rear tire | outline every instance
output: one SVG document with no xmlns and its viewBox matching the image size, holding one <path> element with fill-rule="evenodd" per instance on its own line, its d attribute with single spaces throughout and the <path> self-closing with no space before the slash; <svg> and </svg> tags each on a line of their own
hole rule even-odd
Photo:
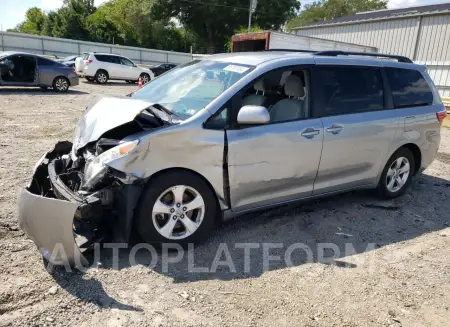
<svg viewBox="0 0 450 327">
<path fill-rule="evenodd" d="M 100 84 L 104 84 L 108 82 L 109 77 L 108 73 L 104 70 L 98 70 L 95 76 L 95 80 Z"/>
<path fill-rule="evenodd" d="M 403 194 L 410 185 L 415 168 L 415 164 L 414 157 L 410 150 L 406 148 L 400 148 L 391 156 L 383 170 L 377 189 L 378 193 L 382 198 L 389 199 L 395 198 Z"/>
<path fill-rule="evenodd" d="M 61 76 L 57 77 L 56 77 L 53 82 L 53 89 L 57 92 L 66 92 L 69 90 L 70 84 L 69 80 L 65 77 Z"/>
<path fill-rule="evenodd" d="M 150 80 L 150 75 L 146 73 L 143 73 L 139 76 L 141 77 L 142 85 L 144 85 L 148 83 L 151 79 Z"/>
<path fill-rule="evenodd" d="M 188 243 L 195 243 L 203 241 L 209 237 L 216 220 L 217 201 L 215 195 L 208 184 L 201 178 L 193 173 L 182 171 L 174 171 L 159 176 L 152 180 L 142 195 L 137 210 L 137 231 L 145 242 L 158 244 L 165 243 L 177 243 L 185 247 Z"/>
</svg>

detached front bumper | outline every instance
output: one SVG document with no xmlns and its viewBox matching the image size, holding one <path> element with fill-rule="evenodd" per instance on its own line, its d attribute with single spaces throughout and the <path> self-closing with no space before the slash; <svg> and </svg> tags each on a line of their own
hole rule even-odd
<svg viewBox="0 0 450 327">
<path fill-rule="evenodd" d="M 21 228 L 36 245 L 43 256 L 50 262 L 57 265 L 66 264 L 77 267 L 81 265 L 85 266 L 88 262 L 77 245 L 74 238 L 73 222 L 76 210 L 79 206 L 79 203 L 50 198 L 45 197 L 33 194 L 27 189 L 22 191 L 19 200 L 19 223 Z"/>
<path fill-rule="evenodd" d="M 69 265 L 75 267 L 85 266 L 89 263 L 83 253 L 92 248 L 93 244 L 102 241 L 107 231 L 116 232 L 116 236 L 121 242 L 128 241 L 131 225 L 133 210 L 139 194 L 140 186 L 122 184 L 118 182 L 113 186 L 104 188 L 92 193 L 83 193 L 73 192 L 65 183 L 62 177 L 71 173 L 63 171 L 64 161 L 61 157 L 70 153 L 72 146 L 71 142 L 59 142 L 53 150 L 45 154 L 36 164 L 31 184 L 23 190 L 18 201 L 18 214 L 20 227 L 35 244 L 44 258 L 55 265 Z"/>
</svg>

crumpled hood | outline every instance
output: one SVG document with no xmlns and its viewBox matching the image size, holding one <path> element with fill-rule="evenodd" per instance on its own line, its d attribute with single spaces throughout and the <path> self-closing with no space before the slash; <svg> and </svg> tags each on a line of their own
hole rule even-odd
<svg viewBox="0 0 450 327">
<path fill-rule="evenodd" d="M 104 97 L 88 109 L 82 119 L 77 123 L 73 145 L 74 149 L 77 150 L 85 146 L 89 143 L 97 140 L 106 132 L 112 129 L 125 124 L 134 120 L 136 116 L 153 104 L 152 102 L 148 102 L 140 99 L 108 97 Z"/>
</svg>

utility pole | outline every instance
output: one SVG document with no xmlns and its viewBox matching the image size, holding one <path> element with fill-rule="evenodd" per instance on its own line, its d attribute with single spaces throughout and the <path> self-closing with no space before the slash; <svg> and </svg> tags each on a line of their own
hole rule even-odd
<svg viewBox="0 0 450 327">
<path fill-rule="evenodd" d="M 255 11 L 257 6 L 257 0 L 250 0 L 249 11 L 249 15 L 248 30 L 249 34 L 251 31 L 251 25 L 252 15 Z"/>
</svg>

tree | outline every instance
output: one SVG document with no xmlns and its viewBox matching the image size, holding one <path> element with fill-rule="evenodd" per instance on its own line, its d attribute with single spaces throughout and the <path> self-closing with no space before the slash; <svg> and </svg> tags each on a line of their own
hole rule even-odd
<svg viewBox="0 0 450 327">
<path fill-rule="evenodd" d="M 56 19 L 58 14 L 56 12 L 52 11 L 51 11 L 49 12 L 48 12 L 45 18 L 42 28 L 41 34 L 47 36 L 53 36 L 53 28 L 55 24 Z"/>
<path fill-rule="evenodd" d="M 152 9 L 152 17 L 161 20 L 176 17 L 185 28 L 190 30 L 204 40 L 209 47 L 218 48 L 223 49 L 224 45 L 233 34 L 234 30 L 247 25 L 248 17 L 248 0 L 209 0 L 205 1 L 201 0 L 192 1 L 176 0 L 154 0 L 155 3 Z M 296 12 L 299 8 L 300 4 L 297 0 L 280 0 L 276 1 L 268 0 L 259 0 L 257 9 L 253 16 L 253 23 L 264 29 L 278 29 L 289 19 L 294 17 Z"/>
<path fill-rule="evenodd" d="M 316 22 L 323 21 L 354 14 L 360 12 L 384 9 L 387 7 L 387 0 L 319 0 L 305 6 L 305 7 L 296 18 L 292 19 L 287 25 L 288 31 L 294 27 L 307 25 Z"/>
<path fill-rule="evenodd" d="M 86 28 L 89 32 L 89 39 L 96 42 L 113 43 L 123 44 L 123 39 L 120 38 L 120 33 L 115 23 L 108 14 L 108 11 L 103 8 L 101 8 L 94 13 L 88 16 L 86 23 Z"/>
<path fill-rule="evenodd" d="M 94 0 L 64 0 L 63 7 L 57 11 L 57 17 L 55 15 L 52 30 L 52 36 L 82 40 L 89 40 L 89 33 L 86 28 L 86 20 L 89 15 L 95 13 Z"/>
<path fill-rule="evenodd" d="M 31 7 L 33 8 L 28 9 L 25 15 L 26 18 L 24 22 L 20 27 L 20 32 L 30 34 L 41 34 L 41 33 L 45 19 L 45 14 L 40 8 L 36 7 Z"/>
</svg>

